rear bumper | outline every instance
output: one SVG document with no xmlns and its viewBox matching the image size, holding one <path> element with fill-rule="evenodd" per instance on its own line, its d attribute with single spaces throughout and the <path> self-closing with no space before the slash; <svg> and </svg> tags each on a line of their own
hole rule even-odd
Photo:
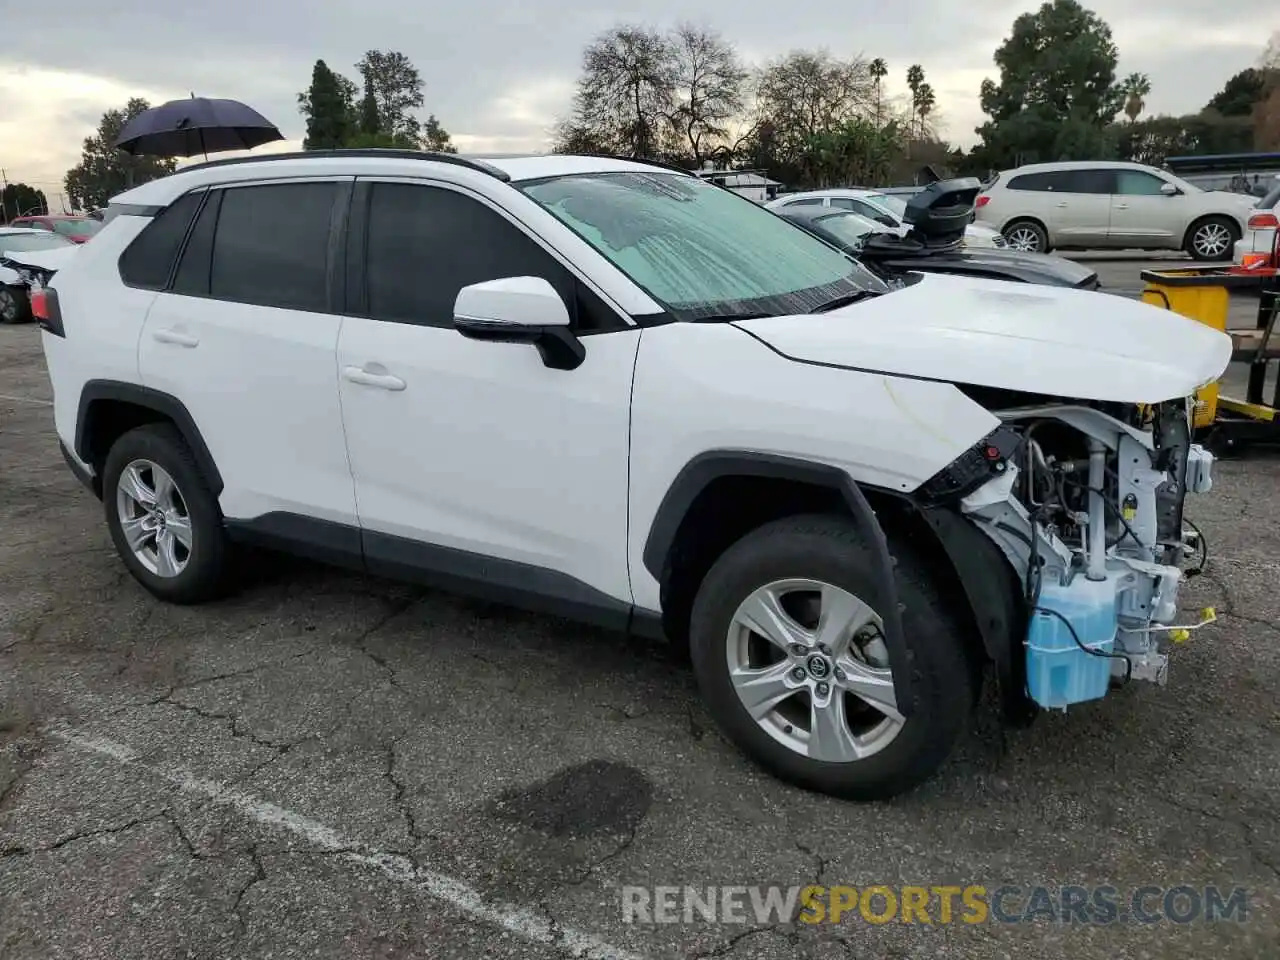
<svg viewBox="0 0 1280 960">
<path fill-rule="evenodd" d="M 97 497 L 101 500 L 101 492 L 95 476 L 91 468 L 79 461 L 63 441 L 59 440 L 59 449 L 68 467 L 76 478 Z"/>
</svg>

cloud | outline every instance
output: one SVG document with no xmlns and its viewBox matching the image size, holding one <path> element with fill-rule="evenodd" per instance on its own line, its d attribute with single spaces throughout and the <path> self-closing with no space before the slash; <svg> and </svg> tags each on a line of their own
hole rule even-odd
<svg viewBox="0 0 1280 960">
<path fill-rule="evenodd" d="M 938 95 L 937 114 L 946 137 L 967 146 L 982 118 L 976 99 L 982 78 L 997 75 L 991 57 L 1018 14 L 1037 8 L 1037 0 L 991 0 L 977 5 L 948 0 L 793 0 L 789 3 L 742 0 L 732 6 L 700 0 L 645 0 L 604 6 L 584 0 L 473 0 L 442 15 L 408 0 L 312 0 L 305 6 L 249 0 L 225 0 L 213 7 L 144 0 L 115 0 L 107 17 L 99 0 L 61 0 L 55 42 L 5 48 L 0 57 L 0 163 L 11 180 L 25 179 L 54 192 L 103 112 L 139 95 L 156 103 L 194 93 L 245 100 L 278 124 L 288 140 L 270 149 L 296 148 L 304 133 L 295 95 L 307 85 L 315 58 L 352 77 L 355 63 L 368 48 L 402 50 L 419 68 L 426 85 L 426 111 L 435 114 L 462 150 L 514 152 L 544 149 L 555 117 L 567 109 L 583 46 L 598 32 L 624 21 L 663 27 L 685 20 L 718 28 L 754 63 L 800 48 L 826 47 L 836 54 L 885 57 L 890 63 L 889 93 L 902 93 L 906 67 L 920 62 Z M 1178 113 L 1199 109 L 1230 75 L 1254 61 L 1268 31 L 1258 27 L 1256 16 L 1226 19 L 1220 0 L 1164 0 L 1156 7 L 1137 7 L 1124 0 L 1098 0 L 1088 4 L 1111 25 L 1121 52 L 1120 72 L 1145 71 L 1152 79 L 1149 111 Z M 6 35 L 49 37 L 48 15 L 36 6 L 11 6 L 5 13 Z"/>
</svg>

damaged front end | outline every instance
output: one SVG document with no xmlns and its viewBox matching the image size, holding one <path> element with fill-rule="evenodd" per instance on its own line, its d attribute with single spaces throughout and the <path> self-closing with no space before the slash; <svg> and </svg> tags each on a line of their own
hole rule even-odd
<svg viewBox="0 0 1280 960">
<path fill-rule="evenodd" d="M 1138 680 L 1166 683 L 1169 643 L 1213 618 L 1206 610 L 1198 624 L 1177 626 L 1178 594 L 1187 561 L 1198 557 L 1198 570 L 1206 560 L 1204 539 L 1183 517 L 1185 494 L 1210 491 L 1213 456 L 1191 441 L 1190 405 L 1182 400 L 1149 405 L 1084 402 L 965 389 L 1003 422 L 989 438 L 920 491 L 927 505 L 946 505 L 993 543 L 1012 568 L 1019 587 L 1022 616 L 1006 643 L 1017 644 L 1003 673 L 1017 684 L 1018 692 L 1041 708 L 1059 709 L 1104 696 L 1112 684 Z"/>
</svg>

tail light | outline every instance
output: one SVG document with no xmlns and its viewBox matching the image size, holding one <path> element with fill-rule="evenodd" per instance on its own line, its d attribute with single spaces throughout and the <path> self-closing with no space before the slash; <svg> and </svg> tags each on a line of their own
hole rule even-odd
<svg viewBox="0 0 1280 960">
<path fill-rule="evenodd" d="M 983 194 L 976 197 L 975 208 L 983 208 L 990 200 L 990 195 Z"/>
<path fill-rule="evenodd" d="M 40 327 L 46 331 L 58 337 L 65 337 L 60 307 L 56 291 L 40 287 L 33 287 L 30 292 L 30 304 L 32 316 Z"/>
<path fill-rule="evenodd" d="M 1280 220 L 1275 213 L 1264 213 L 1251 216 L 1247 223 L 1248 229 L 1252 230 L 1273 229 L 1280 228 Z"/>
</svg>

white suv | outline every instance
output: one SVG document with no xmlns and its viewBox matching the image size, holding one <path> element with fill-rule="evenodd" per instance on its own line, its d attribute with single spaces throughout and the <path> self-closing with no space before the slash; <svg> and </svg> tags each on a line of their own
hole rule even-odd
<svg viewBox="0 0 1280 960">
<path fill-rule="evenodd" d="M 998 174 L 977 199 L 977 218 L 1002 232 L 1013 249 L 1044 253 L 1051 249 L 1153 249 L 1184 250 L 1199 261 L 1231 261 L 1234 244 L 1242 235 L 1255 198 L 1222 191 L 1205 191 L 1161 169 L 1133 162 L 1077 162 L 1031 164 Z"/>
<path fill-rule="evenodd" d="M 110 534 L 131 574 L 158 598 L 192 604 L 226 589 L 237 543 L 255 543 L 687 644 L 709 708 L 735 742 L 774 772 L 809 787 L 857 799 L 890 796 L 929 776 L 948 753 L 991 663 L 1011 719 L 1105 695 L 1112 678 L 1164 679 L 1158 626 L 1173 617 L 1185 541 L 1181 518 L 1184 490 L 1207 490 L 1210 458 L 1190 441 L 1187 396 L 1225 369 L 1232 347 L 1223 333 L 1148 305 L 1098 294 L 934 275 L 892 290 L 852 259 L 734 193 L 675 170 L 623 160 L 559 156 L 484 161 L 397 151 L 335 151 L 205 163 L 129 191 L 111 202 L 104 230 L 56 278 L 35 306 L 54 390 L 56 429 L 71 467 L 103 501 Z"/>
</svg>

